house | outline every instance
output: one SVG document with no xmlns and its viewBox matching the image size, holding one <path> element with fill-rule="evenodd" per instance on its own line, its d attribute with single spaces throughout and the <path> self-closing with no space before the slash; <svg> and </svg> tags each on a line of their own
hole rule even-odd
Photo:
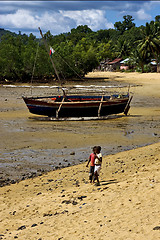
<svg viewBox="0 0 160 240">
<path fill-rule="evenodd" d="M 101 60 L 100 64 L 97 69 L 99 71 L 109 71 L 108 66 L 109 59 L 106 59 L 102 61 Z"/>
<path fill-rule="evenodd" d="M 122 60 L 122 58 L 117 58 L 112 61 L 108 62 L 108 65 L 111 71 L 112 71 L 116 70 L 120 68 L 120 63 Z"/>
<path fill-rule="evenodd" d="M 120 64 L 120 70 L 128 70 L 129 68 L 128 64 L 129 58 L 125 58 L 127 59 L 121 61 Z"/>
<path fill-rule="evenodd" d="M 151 72 L 157 72 L 157 63 L 155 59 L 152 59 L 151 63 L 150 61 Z"/>
<path fill-rule="evenodd" d="M 96 69 L 99 71 L 113 71 L 120 67 L 120 61 L 123 59 L 121 58 L 117 58 L 115 59 L 112 61 L 111 61 L 108 59 L 101 61 L 99 67 Z"/>
</svg>

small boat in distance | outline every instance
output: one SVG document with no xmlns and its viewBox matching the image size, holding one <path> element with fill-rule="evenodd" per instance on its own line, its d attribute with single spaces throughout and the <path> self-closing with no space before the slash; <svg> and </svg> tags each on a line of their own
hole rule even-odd
<svg viewBox="0 0 160 240">
<path fill-rule="evenodd" d="M 88 94 L 82 95 L 66 95 L 54 63 L 52 58 L 50 58 L 51 62 L 56 74 L 58 79 L 61 84 L 61 90 L 63 91 L 63 95 L 58 96 L 36 97 L 22 97 L 28 108 L 31 113 L 34 114 L 46 116 L 50 117 L 50 120 L 65 120 L 74 118 L 78 118 L 77 120 L 83 119 L 84 120 L 89 118 L 94 119 L 105 119 L 109 115 L 123 113 L 127 115 L 130 107 L 130 103 L 132 99 L 129 95 L 129 90 L 127 94 L 103 95 L 104 94 L 98 95 L 94 95 L 88 96 Z M 40 32 L 48 53 L 50 55 L 48 46 L 44 38 L 40 28 L 39 27 Z"/>
</svg>

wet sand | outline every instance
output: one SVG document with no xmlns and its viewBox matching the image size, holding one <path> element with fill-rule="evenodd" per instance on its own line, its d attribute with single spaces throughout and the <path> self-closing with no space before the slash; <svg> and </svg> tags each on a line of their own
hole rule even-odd
<svg viewBox="0 0 160 240">
<path fill-rule="evenodd" d="M 0 153 L 1 157 L 0 168 L 1 185 L 30 177 L 35 176 L 47 171 L 51 171 L 60 167 L 64 167 L 80 163 L 86 161 L 93 145 L 102 145 L 103 155 L 107 155 L 149 144 L 159 141 L 160 135 L 159 119 L 160 111 L 159 80 L 157 74 L 151 74 L 147 75 L 132 73 L 127 74 L 121 73 L 89 73 L 86 82 L 78 82 L 78 85 L 87 86 L 95 85 L 100 86 L 119 86 L 125 88 L 113 88 L 105 89 L 105 91 L 127 91 L 129 83 L 131 86 L 130 90 L 133 95 L 133 98 L 128 116 L 121 115 L 117 118 L 103 121 L 69 122 L 48 122 L 29 119 L 35 115 L 30 114 L 21 97 L 23 95 L 31 95 L 31 88 L 19 86 L 15 87 L 0 86 L 0 128 L 1 134 Z M 33 95 L 52 95 L 58 89 L 50 88 L 36 88 L 32 89 Z M 68 88 L 72 85 L 77 85 L 77 82 L 66 84 Z"/>
<path fill-rule="evenodd" d="M 0 239 L 41 240 L 64 240 L 81 239 L 88 240 L 92 239 L 99 240 L 113 239 L 124 240 L 137 240 L 141 239 L 148 240 L 159 239 L 160 233 L 160 224 L 159 220 L 160 208 L 159 200 L 160 196 L 159 191 L 160 179 L 159 175 L 160 165 L 160 130 L 159 126 L 160 112 L 160 89 L 159 74 L 91 73 L 87 76 L 113 81 L 119 84 L 135 85 L 131 89 L 134 95 L 128 117 L 121 117 L 104 121 L 88 122 L 43 122 L 29 119 L 30 115 L 21 98 L 30 89 L 15 88 L 15 89 L 0 87 L 0 126 L 1 136 L 0 151 L 1 155 L 0 168 L 0 181 L 2 185 L 12 180 L 24 179 L 24 180 L 1 188 L 0 199 Z M 79 163 L 87 159 L 93 145 L 102 145 L 103 163 L 100 178 L 101 185 L 97 187 L 88 183 L 88 169 L 85 163 L 52 171 L 57 166 Z M 37 93 L 45 91 L 37 89 Z M 34 177 L 38 174 L 42 176 Z"/>
</svg>

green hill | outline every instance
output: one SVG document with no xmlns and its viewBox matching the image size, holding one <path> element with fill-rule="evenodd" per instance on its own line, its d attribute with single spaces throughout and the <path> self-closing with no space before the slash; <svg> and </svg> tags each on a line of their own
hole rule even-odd
<svg viewBox="0 0 160 240">
<path fill-rule="evenodd" d="M 13 36 L 16 36 L 17 34 L 13 32 L 6 30 L 2 28 L 0 28 L 0 39 L 1 41 L 1 37 L 4 35 L 9 34 Z"/>
</svg>

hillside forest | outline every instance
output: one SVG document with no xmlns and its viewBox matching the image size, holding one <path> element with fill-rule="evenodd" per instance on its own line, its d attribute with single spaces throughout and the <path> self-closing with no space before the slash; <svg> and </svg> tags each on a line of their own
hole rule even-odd
<svg viewBox="0 0 160 240">
<path fill-rule="evenodd" d="M 107 59 L 112 60 L 116 58 L 120 58 L 124 59 L 129 58 L 128 63 L 131 66 L 130 71 L 151 72 L 150 63 L 153 59 L 159 67 L 160 55 L 160 15 L 156 16 L 154 21 L 147 22 L 145 26 L 136 27 L 132 16 L 127 15 L 123 17 L 123 21 L 115 22 L 114 29 L 99 30 L 95 32 L 90 29 L 87 25 L 81 25 L 76 28 L 71 29 L 71 31 L 54 36 L 49 31 L 44 34 L 44 38 L 48 46 L 48 52 L 51 45 L 54 50 L 52 56 L 55 65 L 61 79 L 72 79 L 83 78 L 85 74 L 97 68 L 101 62 Z M 51 63 L 49 54 L 47 53 L 43 38 L 36 38 L 32 33 L 28 36 L 25 34 L 16 34 L 0 28 L 0 81 L 27 82 L 32 79 L 46 82 L 57 77 Z M 159 69 L 157 66 L 157 72 Z"/>
</svg>

